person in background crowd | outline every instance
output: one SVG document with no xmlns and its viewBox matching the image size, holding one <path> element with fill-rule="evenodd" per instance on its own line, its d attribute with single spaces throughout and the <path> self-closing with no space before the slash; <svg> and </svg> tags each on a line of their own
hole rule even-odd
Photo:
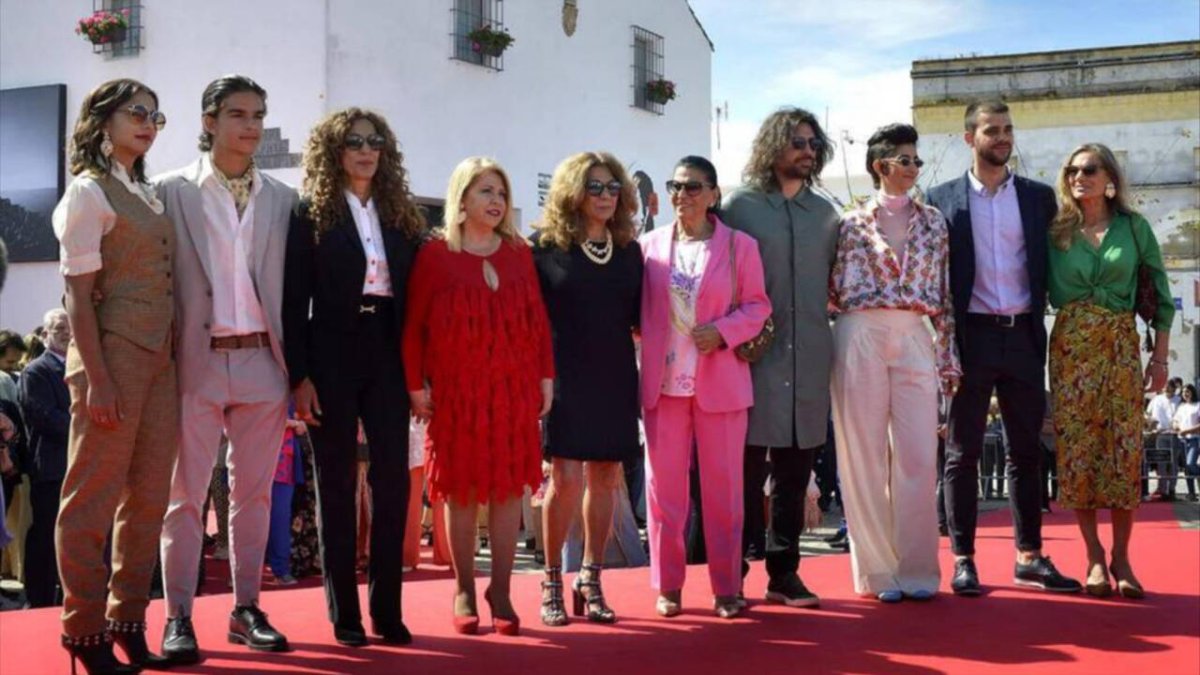
<svg viewBox="0 0 1200 675">
<path fill-rule="evenodd" d="M 281 323 L 284 257 L 289 217 L 296 202 L 295 190 L 257 169 L 254 162 L 267 112 L 266 91 L 246 76 L 228 75 L 211 82 L 202 93 L 201 156 L 194 163 L 158 179 L 158 192 L 176 229 L 177 357 L 181 406 L 180 444 L 163 531 L 162 553 L 167 622 L 162 650 L 177 663 L 195 663 L 201 658 L 191 618 L 196 571 L 204 539 L 200 513 L 208 490 L 222 428 L 229 438 L 230 550 L 234 606 L 229 619 L 228 639 L 257 651 L 287 651 L 287 637 L 272 627 L 258 604 L 270 516 L 270 494 L 287 415 L 288 392 Z"/>
<path fill-rule="evenodd" d="M 291 570 L 292 536 L 292 505 L 296 485 L 302 484 L 304 479 L 303 458 L 297 438 L 308 433 L 304 422 L 294 419 L 294 411 L 290 411 L 272 486 L 271 517 L 266 557 L 266 561 L 273 574 L 276 584 L 283 586 L 295 585 L 297 581 Z"/>
<path fill-rule="evenodd" d="M 408 400 L 404 387 L 400 348 L 408 281 L 425 221 L 411 193 L 397 138 L 383 116 L 356 107 L 331 113 L 313 128 L 304 153 L 305 179 L 303 200 L 291 220 L 284 285 L 284 341 L 298 420 L 310 424 L 317 472 L 322 559 L 329 614 L 338 643 L 351 646 L 367 645 L 359 604 L 355 565 L 355 499 L 357 430 L 360 418 L 368 446 L 371 521 L 368 572 L 372 633 L 393 644 L 409 644 L 413 638 L 402 620 L 402 557 L 409 495 Z"/>
<path fill-rule="evenodd" d="M 954 338 L 953 306 L 949 286 L 949 249 L 946 222 L 939 211 L 909 197 L 923 163 L 917 153 L 918 131 L 908 124 L 891 124 L 878 129 L 869 139 L 865 165 L 879 192 L 865 205 L 842 219 L 836 258 L 830 277 L 829 304 L 839 313 L 834 325 L 835 353 L 832 380 L 833 413 L 849 531 L 854 592 L 871 595 L 891 604 L 906 597 L 926 601 L 936 594 L 940 579 L 937 555 L 936 507 L 929 497 L 936 489 L 936 454 L 939 392 L 952 399 L 961 373 Z M 925 317 L 932 322 L 935 334 L 931 340 Z"/>
<path fill-rule="evenodd" d="M 745 530 L 743 548 L 761 547 L 765 535 L 765 563 L 769 578 L 765 600 L 794 607 L 816 607 L 820 600 L 801 582 L 799 540 L 804 521 L 805 494 L 816 454 L 826 443 L 830 406 L 830 371 L 833 358 L 833 340 L 827 312 L 828 281 L 835 254 L 840 216 L 836 207 L 814 189 L 821 173 L 833 156 L 833 147 L 814 114 L 800 108 L 784 108 L 770 115 L 759 128 L 743 177 L 746 184 L 726 198 L 721 216 L 730 228 L 748 233 L 757 241 L 762 256 L 766 289 L 774 312 L 775 340 L 769 351 L 751 367 L 756 404 L 750 409 L 744 461 Z M 762 492 L 765 481 L 769 488 L 769 524 L 765 533 Z M 743 565 L 743 578 L 750 569 Z"/>
<path fill-rule="evenodd" d="M 667 618 L 682 612 L 682 590 L 686 575 L 685 534 L 689 500 L 689 473 L 694 451 L 699 469 L 704 539 L 716 615 L 726 619 L 738 615 L 743 521 L 743 458 L 748 410 L 755 400 L 749 365 L 735 354 L 736 347 L 758 336 L 772 310 L 764 285 L 762 263 L 754 238 L 725 226 L 716 214 L 721 199 L 716 168 L 705 158 L 687 155 L 678 162 L 667 188 L 675 214 L 674 223 L 642 235 L 640 242 L 645 260 L 640 324 L 642 357 L 641 400 L 645 418 L 648 521 L 652 585 L 658 592 L 656 612 Z"/>
<path fill-rule="evenodd" d="M 32 332 L 24 337 L 24 342 L 26 350 L 20 362 L 19 367 L 22 372 L 33 361 L 42 355 L 46 350 L 46 345 L 42 335 Z"/>
<path fill-rule="evenodd" d="M 0 330 L 0 399 L 15 402 L 19 399 L 17 381 L 20 370 L 20 362 L 28 350 L 25 342 L 18 333 L 10 330 Z"/>
<path fill-rule="evenodd" d="M 513 215 L 511 183 L 503 169 L 491 159 L 474 157 L 462 161 L 451 175 L 445 207 L 443 238 L 431 240 L 421 248 L 410 280 L 403 341 L 404 371 L 415 417 L 429 421 L 430 455 L 428 462 L 431 499 L 446 499 L 456 588 L 453 604 L 453 627 L 461 634 L 476 634 L 479 621 L 475 598 L 474 569 L 476 522 L 480 507 L 486 505 L 492 563 L 490 584 L 485 593 L 498 634 L 519 635 L 520 622 L 511 603 L 510 584 L 524 490 L 539 485 L 541 456 L 538 420 L 550 412 L 553 399 L 554 364 L 549 326 L 530 248 L 517 232 Z"/>
<path fill-rule="evenodd" d="M 1015 144 L 1012 120 L 1006 103 L 991 100 L 973 102 L 965 108 L 963 140 L 972 149 L 972 166 L 962 176 L 930 189 L 927 200 L 945 216 L 949 229 L 951 295 L 953 299 L 956 341 L 964 372 L 951 406 L 944 483 L 951 547 L 956 559 L 951 588 L 957 595 L 978 596 L 983 592 L 974 560 L 978 502 L 978 471 L 990 398 L 995 390 L 1008 436 L 1007 478 L 1017 551 L 1013 575 L 1014 583 L 1055 592 L 1079 592 L 1079 581 L 1062 576 L 1042 550 L 1040 496 L 1040 450 L 1037 439 L 1045 407 L 1044 392 L 1046 349 L 1044 314 L 1046 290 L 1047 230 L 1057 208 L 1052 188 L 1013 174 L 1007 166 Z"/>
<path fill-rule="evenodd" d="M 20 384 L 21 393 L 20 400 L 29 433 L 29 465 L 24 469 L 30 478 L 30 497 L 32 520 L 26 536 L 25 555 L 25 591 L 29 607 L 45 607 L 59 604 L 59 578 L 55 552 L 54 532 L 64 475 L 66 470 L 71 398 L 65 379 L 66 355 L 72 337 L 67 311 L 53 308 L 45 316 L 47 351 L 25 368 Z"/>
<path fill-rule="evenodd" d="M 599 581 L 613 520 L 616 497 L 621 496 L 622 462 L 638 454 L 638 376 L 633 336 L 639 320 L 642 292 L 642 251 L 636 241 L 633 215 L 637 204 L 634 187 L 621 163 L 609 153 L 583 152 L 567 158 L 554 170 L 543 220 L 534 238 L 533 255 L 552 330 L 557 378 L 554 407 L 546 422 L 547 454 L 553 468 L 543 507 L 546 561 L 541 614 L 544 625 L 563 626 L 569 621 L 563 604 L 562 559 L 563 542 L 582 505 L 584 550 L 581 569 L 573 585 L 574 613 L 600 623 L 615 623 L 615 613 L 606 605 Z"/>
<path fill-rule="evenodd" d="M 1111 594 L 1110 571 L 1121 596 L 1140 600 L 1145 594 L 1132 569 L 1129 547 L 1135 511 L 1140 502 L 1139 478 L 1142 464 L 1142 393 L 1162 388 L 1167 379 L 1170 329 L 1175 310 L 1157 239 L 1149 223 L 1129 205 L 1126 178 L 1109 147 L 1090 142 L 1073 150 L 1058 175 L 1059 210 L 1049 230 L 1049 301 L 1058 310 L 1050 345 L 1050 379 L 1058 453 L 1061 505 L 1074 509 L 1087 550 L 1087 593 L 1102 597 Z M 1139 266 L 1149 269 L 1157 301 L 1152 324 L 1156 332 L 1153 353 L 1143 373 L 1140 362 L 1134 310 Z M 1105 551 L 1098 535 L 1097 509 L 1111 509 L 1113 538 L 1111 558 L 1106 568 Z"/>
<path fill-rule="evenodd" d="M 1147 416 L 1152 426 L 1151 430 L 1161 434 L 1169 433 L 1172 429 L 1174 416 L 1181 399 L 1182 378 L 1177 377 L 1168 378 L 1166 385 L 1152 398 L 1147 410 Z M 1176 475 L 1167 475 L 1171 462 L 1156 462 L 1153 467 L 1158 477 L 1156 494 L 1162 501 L 1169 501 L 1174 499 L 1176 483 Z M 1175 445 L 1173 438 L 1170 444 Z"/>
<path fill-rule="evenodd" d="M 145 175 L 145 157 L 166 121 L 154 92 L 139 81 L 120 79 L 103 83 L 85 95 L 71 141 L 70 168 L 75 177 L 53 213 L 52 222 L 61 247 L 60 270 L 66 281 L 65 304 L 72 336 L 66 355 L 65 376 L 71 398 L 67 458 L 55 535 L 55 547 L 63 591 L 63 647 L 91 673 L 117 673 L 164 665 L 163 658 L 150 652 L 145 639 L 145 615 L 175 454 L 179 407 L 172 344 L 175 304 L 172 290 L 174 230 Z M 132 665 L 119 663 L 112 652 L 113 640 L 123 648 Z M 111 575 L 104 558 L 111 529 Z"/>
<path fill-rule="evenodd" d="M 1183 465 L 1189 501 L 1198 501 L 1196 486 L 1196 477 L 1200 475 L 1200 401 L 1197 397 L 1197 389 L 1193 384 L 1186 384 L 1182 389 L 1181 401 L 1173 418 L 1173 428 L 1181 439 L 1184 450 L 1184 460 Z"/>
</svg>

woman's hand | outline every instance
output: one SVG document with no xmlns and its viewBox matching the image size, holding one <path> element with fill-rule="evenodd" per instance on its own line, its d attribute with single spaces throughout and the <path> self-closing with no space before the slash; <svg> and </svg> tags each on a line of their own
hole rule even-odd
<svg viewBox="0 0 1200 675">
<path fill-rule="evenodd" d="M 710 323 L 701 326 L 697 326 L 692 329 L 692 338 L 700 354 L 708 354 L 720 348 L 724 342 L 719 332 L 714 325 Z"/>
<path fill-rule="evenodd" d="M 1143 379 L 1144 393 L 1152 393 L 1161 391 L 1164 389 L 1168 376 L 1167 368 L 1163 362 L 1151 358 L 1145 369 Z"/>
<path fill-rule="evenodd" d="M 296 409 L 296 419 L 305 424 L 317 427 L 321 425 L 317 417 L 323 415 L 315 387 L 310 379 L 305 377 L 293 391 Z"/>
<path fill-rule="evenodd" d="M 544 417 L 550 412 L 553 403 L 554 393 L 554 382 L 552 378 L 543 378 L 540 383 L 542 398 L 543 399 L 541 409 L 539 413 L 539 418 Z"/>
<path fill-rule="evenodd" d="M 296 435 L 300 435 L 302 436 L 307 434 L 307 426 L 304 421 L 297 419 L 287 419 L 286 424 L 287 428 L 291 430 Z"/>
<path fill-rule="evenodd" d="M 87 411 L 92 422 L 103 429 L 115 429 L 123 419 L 119 397 L 115 385 L 106 377 L 91 378 L 88 383 L 88 390 L 86 400 Z"/>
<path fill-rule="evenodd" d="M 418 421 L 425 422 L 430 422 L 434 410 L 431 391 L 428 387 L 422 389 L 409 392 L 410 396 L 412 410 L 412 414 Z"/>
</svg>

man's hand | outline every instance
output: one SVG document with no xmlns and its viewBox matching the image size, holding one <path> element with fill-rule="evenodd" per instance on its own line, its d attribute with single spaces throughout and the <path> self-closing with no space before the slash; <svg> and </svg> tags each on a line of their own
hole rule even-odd
<svg viewBox="0 0 1200 675">
<path fill-rule="evenodd" d="M 307 376 L 293 391 L 296 408 L 296 419 L 306 425 L 317 427 L 321 425 L 317 417 L 323 415 L 315 387 Z"/>
</svg>

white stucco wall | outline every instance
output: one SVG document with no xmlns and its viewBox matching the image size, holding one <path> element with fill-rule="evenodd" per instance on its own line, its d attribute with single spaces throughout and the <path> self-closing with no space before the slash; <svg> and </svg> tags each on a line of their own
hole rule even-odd
<svg viewBox="0 0 1200 675">
<path fill-rule="evenodd" d="M 453 0 L 414 0 L 410 2 L 339 2 L 332 0 L 209 0 L 204 3 L 143 2 L 144 50 L 135 57 L 109 59 L 92 53 L 91 46 L 73 32 L 74 21 L 91 7 L 63 1 L 0 0 L 0 88 L 66 83 L 68 134 L 87 90 L 108 78 L 133 77 L 156 89 L 169 122 L 147 159 L 152 174 L 195 160 L 202 88 L 215 77 L 234 71 L 251 76 L 269 91 L 267 127 L 279 127 L 292 152 L 299 152 L 311 127 L 325 112 L 352 105 L 374 108 L 388 117 L 401 142 L 414 191 L 420 197 L 443 199 L 449 173 L 464 156 L 493 155 L 509 171 L 523 227 L 538 219 L 537 178 L 573 152 L 592 149 L 613 151 L 628 167 L 649 173 L 660 193 L 674 162 L 684 154 L 710 154 L 711 49 L 683 0 L 615 0 L 582 4 L 576 34 L 567 38 L 561 26 L 561 3 L 527 0 L 504 1 L 504 25 L 517 40 L 505 54 L 502 72 L 450 59 Z M 63 286 L 53 263 L 15 264 L 0 302 L 0 325 L 26 331 L 38 323 L 45 309 L 57 304 Z M 664 37 L 664 75 L 677 83 L 678 98 L 666 105 L 662 116 L 632 107 L 632 29 L 635 24 Z M 271 172 L 296 186 L 302 180 L 298 168 Z"/>
</svg>

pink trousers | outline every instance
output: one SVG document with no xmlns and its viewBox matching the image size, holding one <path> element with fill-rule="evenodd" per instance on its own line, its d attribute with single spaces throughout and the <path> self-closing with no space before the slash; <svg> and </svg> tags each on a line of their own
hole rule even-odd
<svg viewBox="0 0 1200 675">
<path fill-rule="evenodd" d="M 648 527 L 651 561 L 651 584 L 659 592 L 681 590 L 686 576 L 685 530 L 689 506 L 689 474 L 694 447 L 699 461 L 703 523 L 710 579 L 714 594 L 721 596 L 737 595 L 741 583 L 743 511 L 743 458 L 748 416 L 745 409 L 733 412 L 711 413 L 700 410 L 692 397 L 676 397 L 663 395 L 654 409 L 645 411 Z"/>
</svg>

